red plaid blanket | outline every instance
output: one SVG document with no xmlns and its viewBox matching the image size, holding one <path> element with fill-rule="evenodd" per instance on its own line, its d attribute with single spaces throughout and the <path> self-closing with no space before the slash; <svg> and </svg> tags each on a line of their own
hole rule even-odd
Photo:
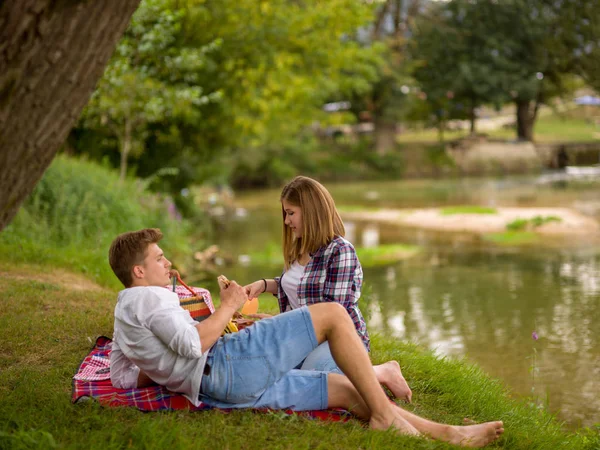
<svg viewBox="0 0 600 450">
<path fill-rule="evenodd" d="M 73 377 L 72 390 L 72 402 L 76 403 L 84 400 L 95 399 L 105 406 L 111 407 L 124 406 L 131 406 L 143 411 L 176 410 L 185 410 L 198 411 L 212 409 L 207 405 L 201 404 L 197 407 L 190 403 L 183 395 L 171 392 L 162 386 L 156 386 L 145 388 L 123 390 L 113 387 L 110 380 L 110 369 L 109 358 L 113 340 L 104 336 L 100 336 L 91 351 L 84 359 Z M 315 411 L 296 413 L 290 410 L 285 410 L 289 414 L 298 414 L 306 417 L 332 421 L 347 421 L 351 416 L 347 411 L 339 410 Z"/>
</svg>

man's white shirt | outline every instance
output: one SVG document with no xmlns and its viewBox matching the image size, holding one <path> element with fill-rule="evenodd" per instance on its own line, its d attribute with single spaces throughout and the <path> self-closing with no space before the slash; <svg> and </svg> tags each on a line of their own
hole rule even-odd
<svg viewBox="0 0 600 450">
<path fill-rule="evenodd" d="M 177 294 L 162 287 L 151 286 L 130 288 L 120 291 L 115 309 L 113 345 L 110 360 L 112 384 L 118 388 L 129 388 L 136 387 L 140 369 L 146 373 L 152 380 L 174 392 L 183 393 L 196 407 L 200 402 L 198 398 L 202 376 L 209 348 L 203 355 L 200 339 L 195 322 L 186 310 L 181 308 Z"/>
</svg>

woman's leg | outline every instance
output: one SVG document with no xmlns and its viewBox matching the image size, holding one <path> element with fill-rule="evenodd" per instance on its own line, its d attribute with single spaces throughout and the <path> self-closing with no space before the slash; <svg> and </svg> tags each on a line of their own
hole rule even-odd
<svg viewBox="0 0 600 450">
<path fill-rule="evenodd" d="M 489 444 L 504 432 L 502 422 L 493 422 L 467 427 L 456 427 L 439 424 L 418 417 L 402 409 L 389 401 L 380 387 L 366 351 L 345 309 L 338 304 L 332 303 L 323 303 L 309 307 L 315 333 L 318 343 L 328 341 L 335 361 L 349 379 L 364 403 L 360 403 L 357 395 L 347 394 L 347 406 L 363 414 L 365 410 L 369 410 L 369 423 L 373 429 L 386 429 L 393 427 L 403 434 L 414 434 L 414 429 L 433 438 L 466 446 L 480 447 Z M 335 373 L 328 377 L 334 381 L 329 383 L 335 395 L 342 395 L 342 399 L 332 398 L 332 403 L 344 402 L 343 391 L 349 387 L 341 387 L 341 394 L 330 384 L 341 383 Z"/>
<path fill-rule="evenodd" d="M 401 434 L 422 435 L 438 440 L 467 447 L 482 447 L 496 440 L 504 431 L 502 422 L 490 422 L 476 425 L 464 426 L 454 426 L 441 424 L 424 419 L 409 412 L 396 405 L 392 405 L 395 417 L 393 425 Z M 359 393 L 345 376 L 334 374 L 328 374 L 328 394 L 329 408 L 337 407 L 346 409 L 364 420 L 369 420 L 370 412 Z"/>
<path fill-rule="evenodd" d="M 412 392 L 402 374 L 399 364 L 395 361 L 389 361 L 382 364 L 373 366 L 378 382 L 388 388 L 394 397 L 406 401 L 410 403 L 412 398 Z M 309 354 L 300 367 L 301 370 L 314 370 L 332 373 L 342 373 L 332 357 L 328 342 L 323 342 L 314 350 Z"/>
</svg>

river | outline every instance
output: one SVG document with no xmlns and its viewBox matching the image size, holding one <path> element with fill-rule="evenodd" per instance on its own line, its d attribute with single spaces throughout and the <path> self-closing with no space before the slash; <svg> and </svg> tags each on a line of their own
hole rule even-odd
<svg viewBox="0 0 600 450">
<path fill-rule="evenodd" d="M 364 308 L 370 330 L 414 342 L 443 356 L 466 358 L 482 367 L 488 374 L 503 381 L 515 397 L 525 397 L 547 407 L 571 428 L 600 424 L 600 240 L 598 236 L 546 240 L 543 244 L 516 247 L 493 244 L 473 235 L 435 232 L 389 225 L 382 226 L 368 221 L 346 222 L 349 238 L 356 246 L 399 243 L 418 245 L 422 249 L 416 256 L 383 266 L 364 268 Z M 413 180 L 388 182 L 326 183 L 340 208 L 417 208 L 456 205 L 509 206 L 564 206 L 579 210 L 600 220 L 600 179 L 566 179 L 560 175 L 549 174 L 541 176 L 506 177 L 497 179 Z M 276 261 L 280 258 L 281 214 L 278 201 L 279 189 L 237 194 L 235 201 L 238 213 L 221 222 L 216 242 L 234 263 L 226 269 L 228 276 L 243 283 L 280 274 L 281 264 L 266 262 L 265 255 Z"/>
</svg>

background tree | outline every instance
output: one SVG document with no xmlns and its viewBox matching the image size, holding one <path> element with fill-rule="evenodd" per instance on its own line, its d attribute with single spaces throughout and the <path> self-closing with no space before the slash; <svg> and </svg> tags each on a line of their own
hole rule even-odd
<svg viewBox="0 0 600 450">
<path fill-rule="evenodd" d="M 421 22 L 415 37 L 415 56 L 423 60 L 413 74 L 422 84 L 428 98 L 439 99 L 444 91 L 451 91 L 457 101 L 461 98 L 469 107 L 473 124 L 475 107 L 484 103 L 514 102 L 516 107 L 516 131 L 518 139 L 533 140 L 533 129 L 541 105 L 550 103 L 553 98 L 568 92 L 569 73 L 573 72 L 571 52 L 564 46 L 558 45 L 557 36 L 566 30 L 559 11 L 550 0 L 507 0 L 500 2 L 493 0 L 480 0 L 476 2 L 464 0 L 454 0 L 444 4 L 433 5 Z M 433 26 L 427 21 L 432 21 L 440 26 Z"/>
<path fill-rule="evenodd" d="M 275 183 L 292 175 L 296 161 L 307 161 L 316 140 L 310 128 L 314 122 L 328 119 L 321 106 L 330 98 L 341 98 L 349 92 L 366 92 L 377 77 L 377 66 L 382 63 L 378 48 L 359 43 L 355 36 L 358 29 L 370 20 L 373 6 L 352 0 L 291 2 L 284 0 L 257 2 L 253 0 L 225 0 L 221 2 L 207 2 L 200 0 L 155 0 L 149 3 L 161 10 L 149 17 L 166 16 L 178 12 L 173 24 L 145 22 L 143 34 L 134 29 L 148 7 L 143 3 L 115 58 L 102 83 L 91 107 L 96 126 L 84 121 L 71 137 L 71 145 L 76 151 L 111 158 L 118 143 L 103 132 L 102 117 L 126 117 L 126 109 L 116 110 L 115 106 L 123 103 L 127 89 L 115 95 L 112 86 L 126 80 L 139 86 L 140 95 L 151 105 L 163 100 L 162 92 L 193 86 L 201 89 L 200 104 L 190 109 L 195 115 L 188 120 L 162 110 L 160 119 L 147 113 L 148 105 L 134 99 L 146 126 L 138 136 L 144 147 L 134 162 L 138 176 L 151 176 L 164 166 L 177 167 L 180 175 L 169 180 L 169 189 L 176 193 L 193 179 L 197 182 L 233 180 L 239 185 Z M 195 53 L 199 66 L 181 76 L 174 57 L 167 62 L 159 56 L 167 50 L 175 55 Z M 167 42 L 154 42 L 151 37 L 165 34 Z M 152 27 L 167 27 L 158 34 Z M 143 91 L 150 75 L 153 82 Z M 122 119 L 118 129 L 125 130 Z"/>
<path fill-rule="evenodd" d="M 130 24 L 88 105 L 82 115 L 86 126 L 100 132 L 108 131 L 117 138 L 120 155 L 120 178 L 125 179 L 128 159 L 133 152 L 138 156 L 143 152 L 149 133 L 149 126 L 154 123 L 169 122 L 195 123 L 201 118 L 199 106 L 218 99 L 219 92 L 205 95 L 199 83 L 201 71 L 205 64 L 205 55 L 219 44 L 215 42 L 200 48 L 190 48 L 181 43 L 181 32 L 185 9 L 171 9 L 170 0 L 145 0 L 134 15 Z M 157 134 L 161 128 L 155 128 Z"/>
<path fill-rule="evenodd" d="M 422 100 L 429 104 L 441 134 L 446 119 L 454 118 L 461 119 L 468 118 L 470 122 L 470 130 L 473 134 L 476 129 L 476 109 L 485 104 L 500 105 L 507 98 L 501 86 L 501 75 L 495 70 L 494 59 L 498 53 L 490 39 L 490 33 L 487 27 L 495 10 L 484 3 L 475 5 L 466 1 L 459 0 L 443 4 L 432 4 L 416 23 L 411 47 L 411 55 L 414 61 L 413 76 L 422 90 Z"/>
<path fill-rule="evenodd" d="M 385 0 L 379 2 L 363 40 L 372 44 L 381 44 L 385 50 L 385 58 L 384 63 L 378 66 L 379 71 L 378 78 L 365 95 L 355 95 L 353 100 L 355 112 L 368 111 L 374 126 L 374 148 L 378 155 L 383 155 L 394 148 L 396 144 L 397 124 L 403 116 L 407 108 L 406 94 L 403 90 L 403 86 L 410 82 L 410 64 L 407 45 L 410 41 L 415 20 L 426 1 L 421 0 Z"/>
<path fill-rule="evenodd" d="M 588 85 L 600 93 L 600 2 L 588 1 L 583 2 L 575 0 L 563 0 L 559 2 L 552 2 L 548 0 L 549 8 L 553 8 L 556 14 L 561 20 L 561 26 L 556 31 L 553 41 L 563 54 L 572 55 L 572 63 L 575 72 L 583 78 Z"/>
<path fill-rule="evenodd" d="M 4 228 L 14 216 L 23 200 L 32 190 L 46 169 L 88 100 L 132 14 L 140 0 L 110 0 L 103 2 L 76 2 L 68 0 L 8 0 L 0 3 L 0 107 L 0 230 Z"/>
</svg>

